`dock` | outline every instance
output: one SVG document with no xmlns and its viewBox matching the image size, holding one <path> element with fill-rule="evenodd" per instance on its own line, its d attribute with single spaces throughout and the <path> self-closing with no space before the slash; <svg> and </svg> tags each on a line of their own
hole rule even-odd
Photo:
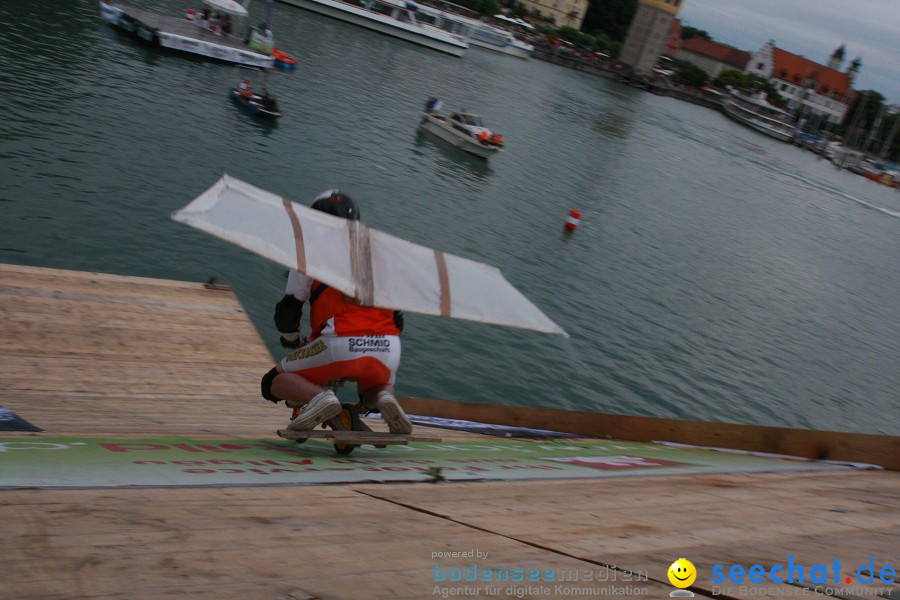
<svg viewBox="0 0 900 600">
<path fill-rule="evenodd" d="M 188 20 L 182 16 L 174 16 L 119 3 L 101 1 L 100 5 L 102 18 L 111 25 L 143 42 L 155 47 L 159 47 L 253 67 L 266 68 L 274 66 L 274 58 L 250 47 L 237 35 L 215 33 Z"/>
<path fill-rule="evenodd" d="M 288 421 L 290 409 L 261 399 L 258 380 L 275 362 L 234 293 L 227 286 L 0 264 L 0 408 L 0 515 L 4 535 L 0 555 L 0 597 L 21 600 L 119 599 L 419 600 L 437 597 L 554 598 L 611 596 L 660 599 L 676 590 L 666 572 L 682 556 L 696 566 L 697 580 L 688 588 L 696 597 L 735 600 L 786 597 L 897 600 L 900 565 L 900 438 L 524 409 L 401 397 L 408 413 L 532 427 L 539 422 L 573 435 L 565 437 L 496 436 L 416 424 L 415 433 L 442 440 L 381 448 L 363 447 L 343 457 L 323 438 L 299 446 L 274 434 Z M 365 418 L 372 430 L 387 431 L 381 419 Z"/>
</svg>

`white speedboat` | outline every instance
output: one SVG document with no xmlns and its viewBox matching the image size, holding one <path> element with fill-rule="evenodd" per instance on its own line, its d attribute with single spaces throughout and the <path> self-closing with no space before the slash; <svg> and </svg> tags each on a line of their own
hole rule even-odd
<svg viewBox="0 0 900 600">
<path fill-rule="evenodd" d="M 487 158 L 502 150 L 504 143 L 502 135 L 492 131 L 486 127 L 483 118 L 464 110 L 447 115 L 440 112 L 441 102 L 432 97 L 427 103 L 420 123 L 420 127 L 447 142 L 467 152 L 483 158 Z"/>
<path fill-rule="evenodd" d="M 792 140 L 796 133 L 796 129 L 791 122 L 793 118 L 791 114 L 767 102 L 765 98 L 765 92 L 760 92 L 754 96 L 749 96 L 733 91 L 730 95 L 725 97 L 723 101 L 723 110 L 727 115 L 741 123 L 779 140 L 788 142 Z"/>
<path fill-rule="evenodd" d="M 418 7 L 417 17 L 420 22 L 426 22 L 434 26 L 467 38 L 469 45 L 483 48 L 522 58 L 527 58 L 533 53 L 534 47 L 517 39 L 513 34 L 508 31 L 478 19 L 449 10 L 439 9 L 429 5 L 422 5 Z M 466 10 L 461 7 L 448 3 L 442 3 L 460 10 Z"/>
<path fill-rule="evenodd" d="M 218 24 L 201 19 L 199 14 L 191 10 L 182 18 L 162 14 L 136 7 L 100 0 L 101 19 L 152 46 L 185 52 L 219 60 L 268 69 L 274 65 L 274 58 L 270 55 L 273 42 L 270 31 L 262 32 L 252 29 L 250 33 L 250 43 L 246 44 L 242 38 L 226 31 Z M 246 17 L 247 12 L 240 4 L 231 0 L 207 0 L 206 4 L 236 17 Z"/>
<path fill-rule="evenodd" d="M 482 47 L 521 58 L 529 58 L 532 54 L 535 47 L 516 38 L 513 34 L 506 30 L 481 22 L 479 26 L 474 28 L 469 38 L 470 45 Z"/>
<path fill-rule="evenodd" d="M 279 0 L 286 4 L 305 9 L 325 15 L 456 56 L 462 56 L 469 44 L 464 37 L 419 21 L 417 17 L 418 8 L 415 4 L 401 0 L 360 0 L 351 2 L 340 0 Z"/>
</svg>

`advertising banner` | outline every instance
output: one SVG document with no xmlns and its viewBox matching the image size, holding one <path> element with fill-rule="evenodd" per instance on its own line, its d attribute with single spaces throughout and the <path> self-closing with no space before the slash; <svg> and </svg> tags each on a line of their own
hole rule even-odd
<svg viewBox="0 0 900 600">
<path fill-rule="evenodd" d="M 55 488 L 294 485 L 378 481 L 495 480 L 561 479 L 647 475 L 835 469 L 843 467 L 799 459 L 756 456 L 693 448 L 677 448 L 659 444 L 592 440 L 562 440 L 518 441 L 501 439 L 472 442 L 416 443 L 379 449 L 365 445 L 355 449 L 351 455 L 339 455 L 330 443 L 314 439 L 302 445 L 279 439 L 198 440 L 167 437 L 140 439 L 105 439 L 62 437 L 32 437 L 28 438 L 0 438 L 0 488 L 40 487 Z"/>
</svg>

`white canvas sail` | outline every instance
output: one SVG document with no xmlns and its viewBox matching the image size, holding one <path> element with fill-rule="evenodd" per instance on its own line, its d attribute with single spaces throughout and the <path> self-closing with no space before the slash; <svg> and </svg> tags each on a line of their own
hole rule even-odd
<svg viewBox="0 0 900 600">
<path fill-rule="evenodd" d="M 481 263 L 427 248 L 368 227 L 360 221 L 349 221 L 296 203 L 225 175 L 209 189 L 172 216 L 175 221 L 191 226 L 238 245 L 289 268 L 298 270 L 341 291 L 364 305 L 529 329 L 568 337 L 567 333 L 549 318 L 506 280 L 498 269 Z"/>
</svg>

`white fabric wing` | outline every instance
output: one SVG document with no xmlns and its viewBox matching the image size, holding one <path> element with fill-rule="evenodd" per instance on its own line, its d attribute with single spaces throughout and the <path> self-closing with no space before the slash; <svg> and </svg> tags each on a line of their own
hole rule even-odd
<svg viewBox="0 0 900 600">
<path fill-rule="evenodd" d="M 523 328 L 567 336 L 565 331 L 550 319 L 505 279 L 498 269 L 478 262 L 434 250 L 370 228 L 358 221 L 349 221 L 291 202 L 276 195 L 225 175 L 208 190 L 171 217 L 176 220 L 233 243 L 287 267 L 297 270 L 340 290 L 365 305 Z"/>
</svg>

